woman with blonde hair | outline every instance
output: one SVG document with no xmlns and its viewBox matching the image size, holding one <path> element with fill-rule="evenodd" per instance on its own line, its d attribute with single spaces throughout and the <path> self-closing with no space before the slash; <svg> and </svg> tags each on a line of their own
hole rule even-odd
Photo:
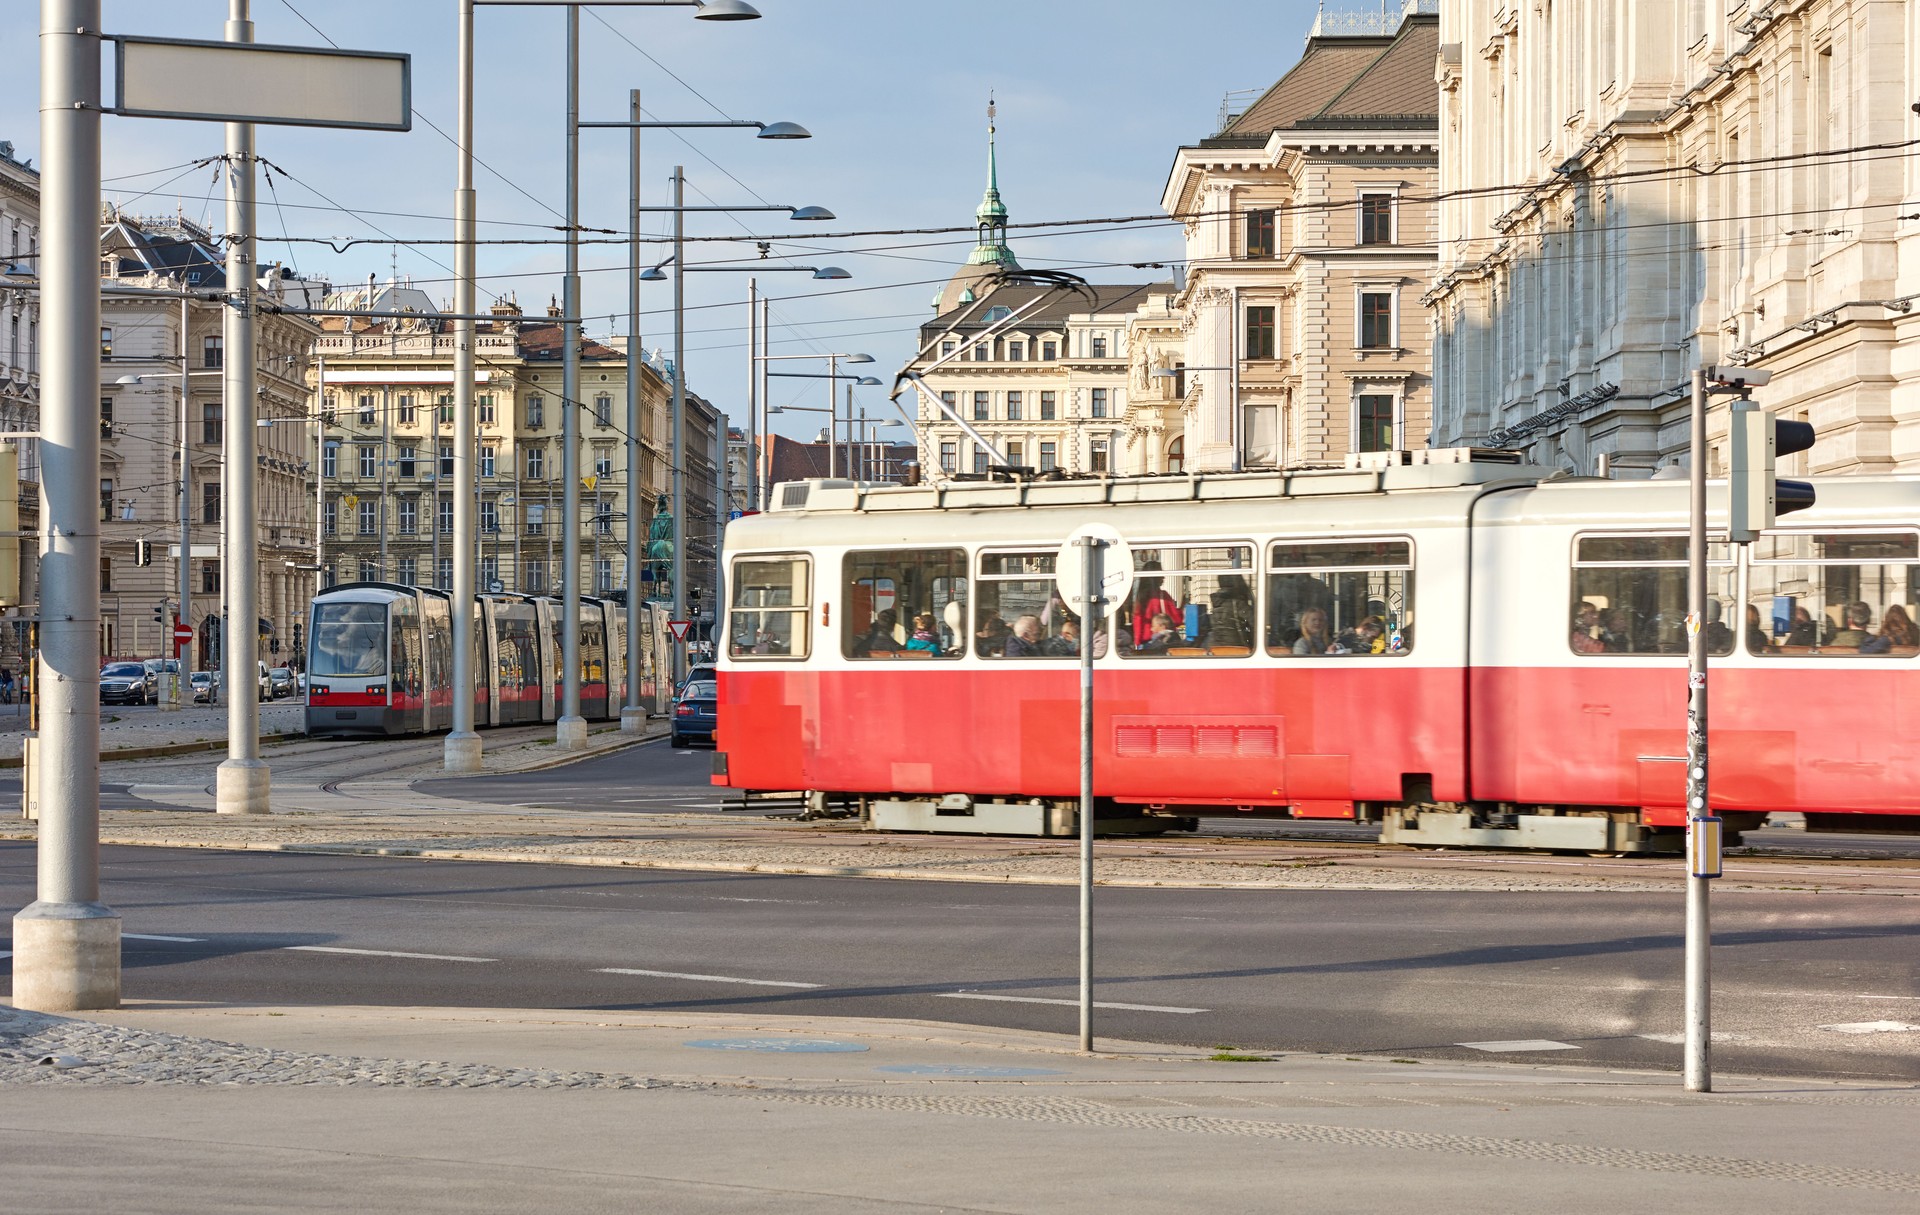
<svg viewBox="0 0 1920 1215">
<path fill-rule="evenodd" d="M 1329 652 L 1332 643 L 1328 633 L 1327 615 L 1323 608 L 1312 607 L 1301 611 L 1298 620 L 1301 636 L 1293 643 L 1292 652 L 1296 655 L 1321 655 Z"/>
</svg>

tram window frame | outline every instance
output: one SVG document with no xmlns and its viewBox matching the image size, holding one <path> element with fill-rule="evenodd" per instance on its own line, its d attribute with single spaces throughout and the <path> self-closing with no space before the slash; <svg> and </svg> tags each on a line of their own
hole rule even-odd
<svg viewBox="0 0 1920 1215">
<path fill-rule="evenodd" d="M 962 629 L 969 618 L 971 567 L 967 550 L 959 545 L 850 550 L 842 555 L 840 613 L 841 655 L 852 661 L 888 661 L 959 660 L 969 651 Z M 924 613 L 918 607 L 911 613 L 901 609 L 902 582 L 911 571 L 926 577 Z M 890 631 L 896 648 L 876 648 L 875 636 L 880 614 L 891 610 L 896 615 Z M 932 617 L 932 649 L 916 643 L 913 621 L 921 613 Z M 883 578 L 891 584 L 892 602 L 876 610 L 872 606 L 879 598 L 878 584 Z"/>
<path fill-rule="evenodd" d="M 1688 648 L 1684 622 L 1687 611 L 1688 534 L 1668 529 L 1577 532 L 1569 550 L 1569 599 L 1563 630 L 1567 651 L 1582 659 L 1667 657 L 1684 656 Z M 1709 605 L 1720 604 L 1719 619 L 1709 623 L 1709 656 L 1724 657 L 1733 651 L 1734 631 L 1728 620 L 1739 602 L 1738 563 L 1732 547 L 1723 534 L 1708 536 Z M 1630 608 L 1617 608 L 1624 587 L 1636 586 L 1635 576 L 1652 587 L 1655 599 L 1670 606 L 1646 613 L 1645 587 L 1632 593 L 1641 602 Z M 1644 624 L 1628 618 L 1625 630 L 1616 630 L 1610 621 L 1616 611 L 1624 610 L 1644 618 Z M 1605 583 L 1608 570 L 1626 574 L 1627 582 Z M 1597 618 L 1590 624 L 1582 624 L 1585 607 L 1594 607 Z M 1615 545 L 1587 554 L 1585 545 Z M 1716 585 L 1716 575 L 1724 579 L 1725 594 Z M 1586 635 L 1590 649 L 1575 639 Z"/>
<path fill-rule="evenodd" d="M 1256 651 L 1258 633 L 1259 542 L 1244 537 L 1131 541 L 1135 576 L 1125 600 L 1116 605 L 1115 618 L 1119 652 L 1124 659 L 1155 660 L 1180 659 L 1221 660 L 1249 660 Z M 1216 627 L 1213 598 L 1221 592 L 1226 575 L 1239 578 L 1246 593 L 1243 618 L 1238 625 L 1245 642 L 1216 642 L 1213 635 L 1227 624 L 1224 620 Z M 1171 639 L 1156 645 L 1151 636 L 1151 615 L 1144 631 L 1135 623 L 1135 613 L 1145 614 L 1155 592 L 1176 599 L 1177 617 L 1169 618 L 1175 629 Z M 1200 564 L 1196 553 L 1217 553 L 1233 563 L 1224 565 Z M 1159 584 L 1142 599 L 1145 580 L 1151 578 Z M 1180 582 L 1180 594 L 1176 598 L 1167 583 Z M 1211 582 L 1211 589 L 1197 590 L 1198 584 Z"/>
<path fill-rule="evenodd" d="M 728 652 L 730 659 L 741 661 L 805 661 L 810 655 L 810 623 L 814 586 L 813 560 L 808 554 L 785 552 L 738 554 L 730 562 L 729 579 L 731 606 L 728 615 Z M 769 630 L 757 621 L 763 617 L 786 620 L 786 652 L 759 651 L 759 646 L 778 640 L 778 629 Z M 762 580 L 756 582 L 752 567 L 786 565 L 790 572 L 784 584 Z M 764 592 L 784 586 L 789 602 L 751 601 L 755 591 Z M 757 639 L 766 631 L 775 635 L 764 642 Z M 749 640 L 745 646 L 741 644 L 743 633 Z"/>
<path fill-rule="evenodd" d="M 972 646 L 975 656 L 990 661 L 1051 661 L 1078 659 L 1078 641 L 1063 636 L 1064 625 L 1072 623 L 1078 633 L 1081 626 L 1078 615 L 1070 610 L 1054 588 L 1058 546 L 985 548 L 976 555 Z M 1019 621 L 1031 615 L 1040 623 L 1041 633 L 1033 653 L 1006 654 L 1006 644 L 1016 633 Z M 1008 587 L 1018 587 L 1023 610 L 1017 610 L 1010 622 L 1005 607 Z M 1103 613 L 1096 628 L 1095 657 L 1106 654 L 1105 635 L 1107 618 Z"/>
<path fill-rule="evenodd" d="M 1287 658 L 1402 658 L 1413 654 L 1417 606 L 1418 545 L 1410 534 L 1386 534 L 1327 537 L 1279 537 L 1265 544 L 1263 642 L 1268 656 Z M 1342 648 L 1297 650 L 1302 634 L 1299 623 L 1306 612 L 1318 610 L 1325 616 L 1328 647 L 1348 643 Z M 1376 614 L 1366 610 L 1377 601 L 1387 611 L 1375 642 L 1381 649 L 1354 648 L 1348 639 L 1362 636 L 1358 631 Z M 1357 595 L 1327 578 L 1365 576 Z M 1318 584 L 1320 590 L 1309 593 L 1302 579 Z M 1341 609 L 1357 601 L 1360 606 L 1350 613 Z M 1404 548 L 1404 558 L 1395 553 L 1395 547 Z"/>
<path fill-rule="evenodd" d="M 1901 644 L 1887 638 L 1885 621 L 1891 608 L 1899 608 L 1910 637 L 1920 616 L 1920 529 L 1879 527 L 1799 529 L 1765 532 L 1749 550 L 1745 603 L 1759 618 L 1760 633 L 1742 617 L 1746 651 L 1758 657 L 1912 659 L 1920 655 L 1920 644 Z M 1857 604 L 1868 605 L 1867 620 L 1857 628 L 1848 613 Z M 1812 592 L 1790 593 L 1782 588 L 1796 580 L 1812 583 Z M 1803 629 L 1792 617 L 1802 607 L 1810 613 Z M 1801 579 L 1780 576 L 1783 571 L 1805 571 Z M 1838 593 L 1827 594 L 1838 583 Z"/>
</svg>

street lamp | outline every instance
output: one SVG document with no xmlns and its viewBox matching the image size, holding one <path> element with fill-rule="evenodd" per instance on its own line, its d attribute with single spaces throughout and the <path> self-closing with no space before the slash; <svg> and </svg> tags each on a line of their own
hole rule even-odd
<svg viewBox="0 0 1920 1215">
<path fill-rule="evenodd" d="M 798 378 L 825 378 L 830 381 L 846 378 L 838 374 L 837 367 L 841 359 L 850 364 L 869 364 L 874 362 L 872 356 L 862 353 L 829 353 L 825 354 L 767 355 L 757 356 L 762 364 L 777 361 L 826 358 L 829 362 L 829 371 L 824 377 L 815 373 L 796 373 L 765 371 L 767 376 L 786 376 Z M 831 381 L 829 387 L 829 409 L 824 411 L 830 413 L 829 463 L 828 476 L 836 475 L 835 447 L 838 441 L 839 418 Z M 856 381 L 864 386 L 880 386 L 880 381 L 867 377 Z"/>
</svg>

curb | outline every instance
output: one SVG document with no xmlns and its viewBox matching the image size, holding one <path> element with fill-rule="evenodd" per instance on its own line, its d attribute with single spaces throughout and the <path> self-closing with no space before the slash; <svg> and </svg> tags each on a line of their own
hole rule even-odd
<svg viewBox="0 0 1920 1215">
<path fill-rule="evenodd" d="M 667 729 L 656 733 L 644 733 L 621 742 L 581 753 L 559 753 L 527 766 L 489 772 L 424 776 L 416 779 L 413 784 L 431 783 L 443 780 L 466 779 L 478 777 L 516 775 L 525 773 L 542 771 L 617 753 L 667 736 Z M 604 734 L 612 731 L 599 731 Z"/>
<path fill-rule="evenodd" d="M 228 749 L 228 740 L 222 739 L 185 743 L 103 749 L 99 753 L 100 762 L 154 758 Z M 259 736 L 260 745 L 274 745 L 307 738 L 304 733 L 273 733 Z M 23 767 L 24 756 L 0 757 L 0 769 L 17 769 Z"/>
</svg>

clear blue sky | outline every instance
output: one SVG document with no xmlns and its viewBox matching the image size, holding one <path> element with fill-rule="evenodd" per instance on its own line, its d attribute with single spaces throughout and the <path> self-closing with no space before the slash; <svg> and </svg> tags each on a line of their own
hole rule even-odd
<svg viewBox="0 0 1920 1215">
<path fill-rule="evenodd" d="M 642 158 L 648 203 L 664 203 L 673 164 L 687 165 L 690 202 L 820 204 L 839 216 L 829 225 L 790 224 L 782 215 L 689 216 L 689 235 L 751 232 L 782 237 L 775 256 L 848 268 L 852 282 L 815 284 L 803 273 L 769 273 L 760 280 L 776 301 L 775 353 L 868 351 L 889 385 L 936 290 L 972 245 L 970 234 L 821 241 L 815 234 L 970 224 L 984 184 L 984 109 L 989 89 L 999 98 L 1001 190 L 1015 222 L 1155 213 L 1175 148 L 1211 133 L 1225 91 L 1268 85 L 1296 61 L 1317 5 L 1303 0 L 1045 0 L 959 4 L 920 0 L 755 0 L 763 21 L 696 22 L 685 9 L 594 9 L 583 14 L 582 117 L 623 120 L 633 86 L 654 118 L 793 120 L 814 132 L 811 141 L 759 141 L 740 131 L 649 132 Z M 291 175 L 262 190 L 261 235 L 448 238 L 454 163 L 452 145 L 419 118 L 408 135 L 259 128 L 259 153 Z M 531 225 L 556 224 L 563 204 L 564 11 L 483 7 L 478 17 L 476 153 L 512 185 L 482 167 L 477 174 L 482 237 L 555 237 Z M 344 47 L 406 51 L 414 57 L 414 107 L 450 135 L 453 125 L 453 0 L 253 0 L 259 42 L 321 44 L 295 10 Z M 109 197 L 140 213 L 183 211 L 222 229 L 221 199 L 207 167 L 177 176 L 178 166 L 222 150 L 218 125 L 107 118 L 104 151 Z M 745 388 L 745 274 L 695 274 L 688 277 L 688 384 L 738 417 Z M 321 245 L 262 242 L 259 255 L 341 283 L 398 270 L 448 297 L 449 249 L 361 245 L 341 255 Z M 1029 267 L 1156 260 L 1180 256 L 1178 229 L 1159 225 L 1051 238 L 1014 233 L 1015 251 Z M 17 69 L 0 95 L 0 136 L 37 159 L 37 2 L 0 4 L 0 37 Z M 225 0 L 105 0 L 106 31 L 218 39 L 226 13 Z M 553 246 L 481 249 L 482 295 L 512 291 L 530 313 L 557 292 L 562 250 Z M 622 229 L 628 182 L 623 132 L 583 133 L 583 223 Z M 593 332 L 625 331 L 624 247 L 585 250 L 585 298 Z M 644 344 L 671 348 L 670 283 L 643 292 Z M 824 382 L 775 381 L 775 401 L 823 404 Z M 1165 272 L 1083 269 L 1095 281 L 1146 281 Z M 753 246 L 707 246 L 689 254 L 695 261 L 731 248 L 750 258 Z M 788 433 L 808 434 L 821 419 L 791 414 Z M 862 389 L 870 414 L 884 409 L 883 389 Z"/>
</svg>

